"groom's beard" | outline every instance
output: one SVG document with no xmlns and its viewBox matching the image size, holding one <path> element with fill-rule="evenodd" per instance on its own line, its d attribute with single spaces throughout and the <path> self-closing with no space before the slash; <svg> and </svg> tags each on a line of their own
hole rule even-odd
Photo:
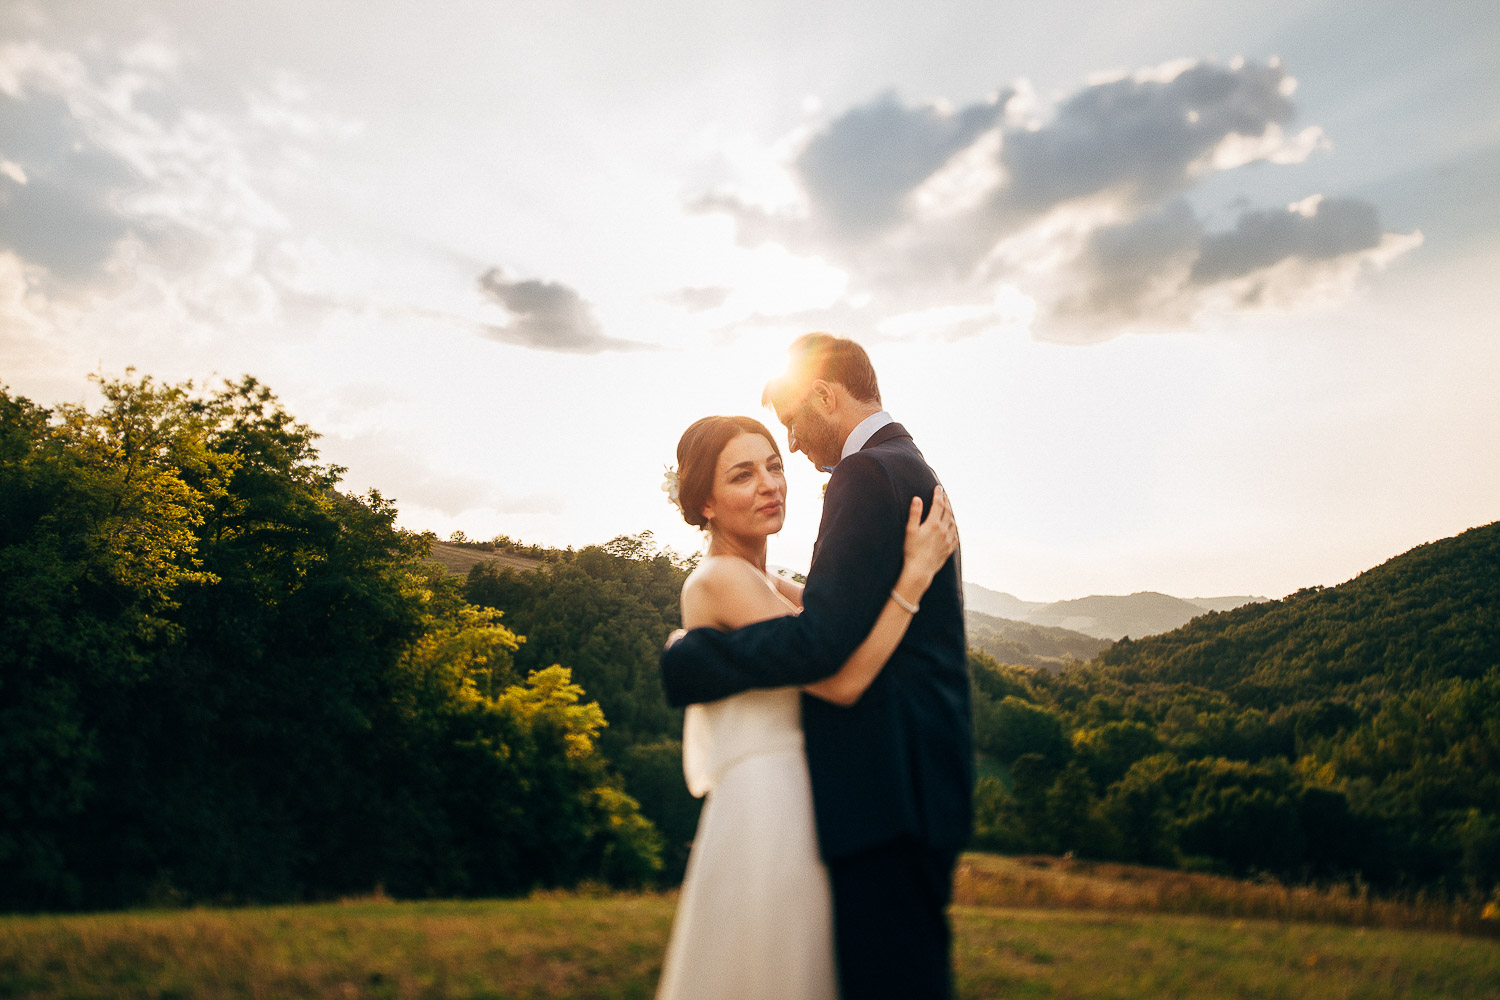
<svg viewBox="0 0 1500 1000">
<path fill-rule="evenodd" d="M 802 418 L 797 424 L 799 442 L 812 463 L 821 469 L 835 466 L 840 458 L 844 440 L 837 425 L 816 413 L 809 407 L 805 407 Z"/>
</svg>

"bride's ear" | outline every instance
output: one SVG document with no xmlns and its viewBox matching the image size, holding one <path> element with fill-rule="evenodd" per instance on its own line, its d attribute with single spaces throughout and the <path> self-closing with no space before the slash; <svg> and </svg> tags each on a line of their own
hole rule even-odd
<svg viewBox="0 0 1500 1000">
<path fill-rule="evenodd" d="M 700 510 L 700 515 L 705 521 L 704 527 L 710 527 L 713 516 L 713 501 L 710 499 L 705 501 Z"/>
</svg>

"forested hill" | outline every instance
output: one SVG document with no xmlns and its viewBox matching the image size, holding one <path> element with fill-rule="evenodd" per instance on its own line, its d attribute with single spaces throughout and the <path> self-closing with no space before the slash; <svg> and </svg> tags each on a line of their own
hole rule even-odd
<svg viewBox="0 0 1500 1000">
<path fill-rule="evenodd" d="M 1244 705 L 1268 708 L 1281 704 L 1336 695 L 1356 702 L 1420 688 L 1442 678 L 1476 678 L 1500 663 L 1500 521 L 1443 540 L 1421 545 L 1336 587 L 1303 589 L 1285 598 L 1201 616 L 1175 631 L 1136 641 L 1121 641 L 1102 654 L 1099 663 L 1123 681 L 1194 685 L 1219 691 Z"/>
<path fill-rule="evenodd" d="M 1413 549 L 1337 587 L 1302 590 L 1284 599 L 1204 615 L 1173 631 L 1141 640 L 1120 640 L 1094 660 L 1052 674 L 975 661 L 975 734 L 991 768 L 976 788 L 976 842 L 1013 852 L 1060 851 L 1165 864 L 1193 864 L 1301 878 L 1359 877 L 1379 887 L 1426 887 L 1500 900 L 1500 522 Z"/>
</svg>

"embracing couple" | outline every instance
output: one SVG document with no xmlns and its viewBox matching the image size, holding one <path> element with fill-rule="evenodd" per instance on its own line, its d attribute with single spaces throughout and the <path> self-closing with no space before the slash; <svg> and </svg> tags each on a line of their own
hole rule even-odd
<svg viewBox="0 0 1500 1000">
<path fill-rule="evenodd" d="M 953 992 L 947 912 L 957 854 L 969 835 L 973 764 L 969 685 L 956 528 L 945 494 L 909 434 L 882 409 L 874 368 L 858 343 L 813 333 L 791 345 L 788 372 L 768 384 L 763 398 L 786 429 L 789 448 L 829 471 L 821 522 L 805 587 L 766 573 L 766 539 L 784 524 L 786 487 L 780 450 L 767 427 L 748 417 L 707 417 L 689 426 L 678 446 L 673 496 L 686 521 L 708 532 L 708 551 L 683 586 L 683 628 L 661 657 L 669 702 L 686 706 L 683 767 L 692 793 L 708 796 L 694 839 L 657 1000 L 947 998 Z"/>
</svg>

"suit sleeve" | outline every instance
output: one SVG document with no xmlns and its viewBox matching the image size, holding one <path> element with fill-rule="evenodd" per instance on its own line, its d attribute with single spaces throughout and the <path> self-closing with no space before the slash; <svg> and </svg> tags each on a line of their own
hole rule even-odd
<svg viewBox="0 0 1500 1000">
<path fill-rule="evenodd" d="M 875 458 L 859 452 L 842 461 L 829 481 L 817 549 L 803 594 L 802 614 L 776 618 L 726 633 L 707 628 L 694 629 L 661 655 L 662 675 L 669 703 L 676 706 L 716 700 L 745 690 L 803 685 L 834 675 L 871 630 L 901 570 L 908 497 L 897 497 L 888 474 Z"/>
</svg>

